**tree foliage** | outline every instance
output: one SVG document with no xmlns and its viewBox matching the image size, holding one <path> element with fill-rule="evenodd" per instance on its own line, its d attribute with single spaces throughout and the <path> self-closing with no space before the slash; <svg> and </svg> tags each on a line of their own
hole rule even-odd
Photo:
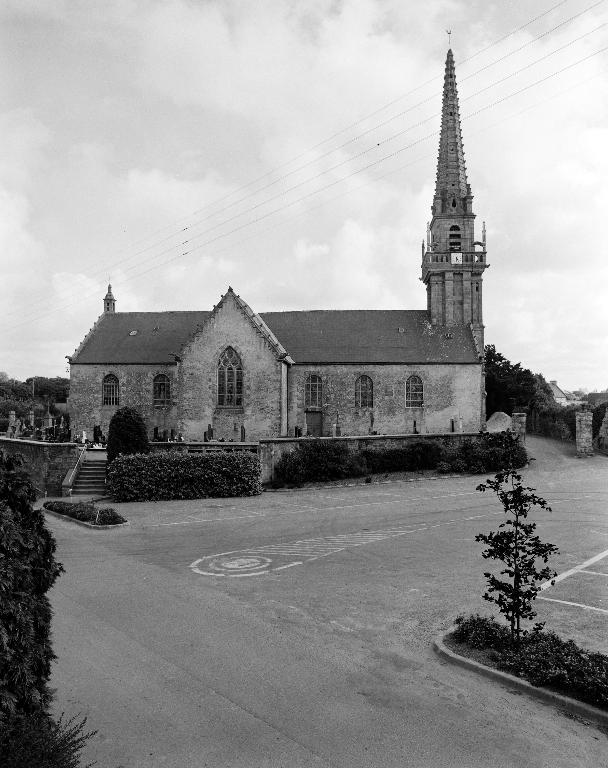
<svg viewBox="0 0 608 768">
<path fill-rule="evenodd" d="M 485 364 L 486 410 L 488 417 L 497 411 L 502 411 L 512 415 L 514 410 L 541 409 L 545 407 L 555 406 L 555 401 L 550 387 L 541 374 L 534 374 L 528 369 L 522 367 L 521 363 L 513 363 L 496 350 L 495 345 L 486 345 L 485 350 Z"/>
<path fill-rule="evenodd" d="M 552 579 L 557 575 L 547 564 L 549 556 L 558 552 L 558 548 L 551 543 L 543 543 L 535 533 L 537 523 L 528 521 L 528 513 L 535 507 L 551 512 L 551 508 L 544 498 L 536 495 L 533 488 L 522 485 L 521 476 L 511 468 L 496 474 L 495 478 L 477 486 L 477 491 L 484 492 L 488 489 L 496 493 L 508 518 L 499 525 L 499 531 L 486 534 L 478 534 L 474 539 L 488 546 L 482 553 L 483 558 L 501 561 L 505 567 L 499 572 L 507 580 L 501 580 L 491 572 L 484 572 L 489 587 L 482 597 L 487 601 L 495 603 L 510 624 L 512 641 L 519 642 L 522 633 L 521 620 L 530 620 L 536 616 L 532 603 L 540 589 L 540 582 Z M 540 560 L 546 565 L 539 570 L 536 562 Z"/>
<path fill-rule="evenodd" d="M 49 680 L 51 663 L 54 657 L 50 640 L 51 608 L 46 594 L 63 569 L 54 556 L 56 545 L 51 533 L 45 526 L 43 512 L 33 509 L 32 503 L 35 499 L 35 489 L 23 467 L 21 456 L 6 456 L 0 450 L 0 717 L 16 712 L 26 714 L 45 709 L 50 701 Z"/>
<path fill-rule="evenodd" d="M 149 453 L 149 443 L 146 426 L 142 416 L 137 410 L 130 407 L 122 407 L 115 412 L 109 424 L 107 446 L 107 461 L 109 465 L 119 454 Z"/>
</svg>

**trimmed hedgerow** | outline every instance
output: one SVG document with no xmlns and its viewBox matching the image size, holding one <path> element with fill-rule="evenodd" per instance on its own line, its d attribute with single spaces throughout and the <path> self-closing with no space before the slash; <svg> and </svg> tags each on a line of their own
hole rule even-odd
<svg viewBox="0 0 608 768">
<path fill-rule="evenodd" d="M 142 455 L 118 456 L 108 470 L 107 487 L 112 497 L 118 502 L 135 501 L 206 498 L 213 497 L 249 496 L 261 494 L 261 468 L 258 456 L 248 452 L 219 452 L 199 454 L 188 454 L 163 451 Z"/>
<path fill-rule="evenodd" d="M 528 460 L 527 452 L 512 433 L 483 433 L 475 440 L 463 440 L 456 444 L 435 440 L 418 440 L 399 448 L 370 448 L 354 453 L 349 451 L 346 443 L 320 440 L 304 440 L 293 451 L 283 454 L 275 466 L 275 482 L 299 485 L 305 482 L 314 482 L 360 476 L 365 474 L 404 471 L 412 472 L 436 469 L 439 473 L 483 473 L 500 470 L 510 466 L 516 468 L 524 466 Z"/>
<path fill-rule="evenodd" d="M 92 503 L 80 502 L 47 501 L 42 505 L 46 509 L 64 515 L 77 520 L 90 523 L 93 525 L 115 525 L 128 522 L 111 507 L 95 507 Z"/>
<path fill-rule="evenodd" d="M 526 680 L 535 686 L 543 686 L 601 708 L 608 709 L 608 657 L 600 653 L 587 651 L 579 646 L 572 640 L 564 640 L 554 633 L 543 631 L 538 627 L 521 637 L 518 643 L 512 643 L 509 628 L 498 623 L 492 618 L 476 615 L 467 617 L 459 616 L 456 620 L 456 629 L 452 635 L 453 639 L 472 648 L 491 651 L 491 661 L 498 668 Z"/>
</svg>

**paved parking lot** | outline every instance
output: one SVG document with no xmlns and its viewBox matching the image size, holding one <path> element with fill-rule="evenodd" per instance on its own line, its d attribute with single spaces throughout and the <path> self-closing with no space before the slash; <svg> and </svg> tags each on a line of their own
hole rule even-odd
<svg viewBox="0 0 608 768">
<path fill-rule="evenodd" d="M 460 612 L 492 610 L 481 598 L 486 567 L 474 534 L 495 529 L 502 512 L 491 495 L 474 491 L 481 478 L 456 478 L 270 493 L 255 498 L 117 505 L 132 525 L 116 531 L 91 531 L 49 518 L 66 571 L 53 591 L 55 645 L 59 658 L 53 682 L 62 710 L 87 712 L 100 734 L 90 754 L 104 766 L 330 766 L 606 766 L 607 737 L 597 727 L 574 720 L 544 704 L 519 696 L 515 707 L 512 691 L 441 662 L 430 650 L 430 640 Z M 525 476 L 551 504 L 554 511 L 539 518 L 539 534 L 561 548 L 553 566 L 564 577 L 543 592 L 538 618 L 563 635 L 608 654 L 607 576 L 608 572 L 608 458 L 575 459 L 569 446 L 529 438 L 530 451 L 538 457 Z"/>
</svg>

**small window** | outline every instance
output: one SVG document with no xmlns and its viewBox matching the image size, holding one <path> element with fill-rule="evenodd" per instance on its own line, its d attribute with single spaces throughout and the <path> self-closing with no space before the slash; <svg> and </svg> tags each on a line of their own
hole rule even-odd
<svg viewBox="0 0 608 768">
<path fill-rule="evenodd" d="M 164 374 L 155 375 L 153 382 L 153 405 L 156 407 L 164 407 L 169 406 L 171 401 L 170 384 L 170 380 L 168 376 Z"/>
<path fill-rule="evenodd" d="M 102 389 L 103 405 L 118 406 L 119 404 L 119 382 L 116 376 L 112 374 L 109 374 L 104 377 Z"/>
<path fill-rule="evenodd" d="M 316 374 L 309 374 L 305 383 L 305 407 L 322 407 L 322 381 L 320 376 Z"/>
<path fill-rule="evenodd" d="M 355 407 L 360 408 L 364 408 L 373 407 L 373 383 L 371 378 L 366 375 L 362 375 L 355 381 Z"/>
<path fill-rule="evenodd" d="M 243 371 L 241 362 L 239 356 L 232 347 L 228 347 L 221 355 L 218 364 L 218 405 L 222 406 L 237 407 L 241 407 L 243 403 Z"/>
<path fill-rule="evenodd" d="M 413 375 L 408 378 L 406 382 L 406 407 L 417 408 L 423 407 L 424 400 L 423 395 L 423 384 L 421 379 L 419 376 Z"/>
</svg>

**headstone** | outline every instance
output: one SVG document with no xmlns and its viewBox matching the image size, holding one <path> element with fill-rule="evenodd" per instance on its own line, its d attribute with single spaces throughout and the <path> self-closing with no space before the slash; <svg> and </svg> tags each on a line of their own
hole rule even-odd
<svg viewBox="0 0 608 768">
<path fill-rule="evenodd" d="M 521 443 L 525 442 L 526 435 L 527 415 L 526 413 L 513 413 L 511 418 L 512 424 L 511 428 L 513 432 L 519 439 Z"/>
<path fill-rule="evenodd" d="M 576 413 L 576 440 L 577 456 L 582 457 L 593 456 L 592 430 L 592 411 L 583 410 Z"/>
<path fill-rule="evenodd" d="M 486 428 L 488 432 L 503 432 L 512 429 L 512 418 L 507 414 L 503 412 L 495 412 L 487 419 Z"/>
</svg>

